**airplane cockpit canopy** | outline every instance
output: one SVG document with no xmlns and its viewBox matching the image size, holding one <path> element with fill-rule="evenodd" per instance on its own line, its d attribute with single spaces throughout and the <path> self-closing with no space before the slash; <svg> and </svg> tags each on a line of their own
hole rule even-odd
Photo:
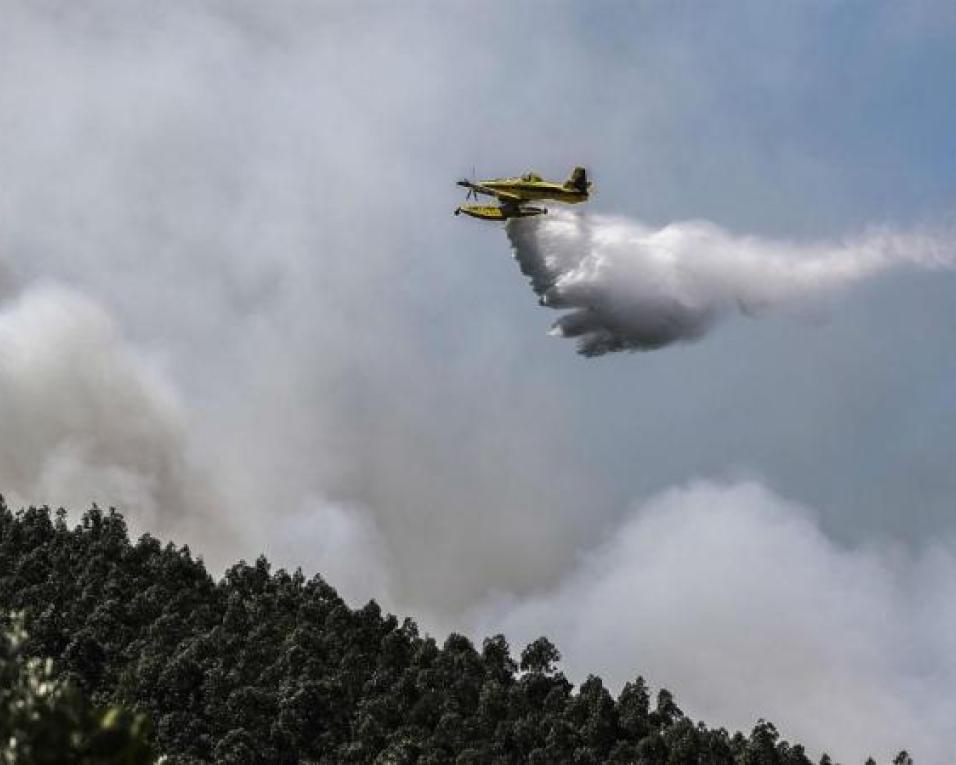
<svg viewBox="0 0 956 765">
<path fill-rule="evenodd" d="M 532 171 L 522 176 L 522 180 L 532 182 L 540 182 L 543 180 L 541 176 L 536 173 Z"/>
</svg>

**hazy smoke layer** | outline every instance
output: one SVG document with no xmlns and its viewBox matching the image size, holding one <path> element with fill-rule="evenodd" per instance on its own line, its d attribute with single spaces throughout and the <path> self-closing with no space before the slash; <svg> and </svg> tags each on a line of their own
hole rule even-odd
<svg viewBox="0 0 956 765">
<path fill-rule="evenodd" d="M 544 633 L 555 638 L 575 681 L 597 671 L 617 689 L 638 672 L 675 692 L 686 712 L 747 729 L 759 714 L 777 722 L 785 735 L 847 762 L 861 762 L 870 754 L 883 763 L 905 745 L 920 763 L 956 762 L 956 735 L 951 724 L 956 710 L 950 689 L 956 678 L 956 609 L 950 596 L 956 586 L 956 558 L 948 548 L 928 548 L 915 560 L 899 551 L 843 547 L 826 538 L 808 509 L 783 500 L 759 485 L 698 483 L 666 492 L 637 507 L 606 544 L 593 551 L 550 593 L 511 604 L 501 600 L 476 620 L 482 630 L 503 629 L 518 643 Z"/>
<path fill-rule="evenodd" d="M 210 505 L 207 488 L 187 463 L 184 416 L 173 392 L 156 367 L 124 344 L 110 316 L 93 301 L 74 291 L 53 285 L 32 288 L 10 302 L 0 305 L 0 416 L 4 437 L 0 441 L 0 485 L 13 506 L 42 503 L 81 510 L 92 502 L 123 507 L 135 530 L 171 533 L 203 546 Z M 228 525 L 215 532 L 229 536 Z"/>
<path fill-rule="evenodd" d="M 202 458 L 189 443 L 186 408 L 155 360 L 123 339 L 112 316 L 102 306 L 75 290 L 49 284 L 32 287 L 0 307 L 0 462 L 0 485 L 11 507 L 45 504 L 66 508 L 77 514 L 94 502 L 103 507 L 120 507 L 135 534 L 147 531 L 188 544 L 216 569 L 243 555 L 250 558 L 262 552 L 262 529 L 248 528 L 246 515 L 252 511 L 248 497 L 237 496 L 230 480 L 215 469 L 216 459 Z M 281 562 L 294 567 L 304 561 L 320 561 L 322 572 L 347 596 L 361 599 L 373 596 L 388 598 L 387 555 L 373 520 L 360 508 L 335 505 L 312 495 L 302 495 L 288 511 L 288 517 L 277 519 L 268 540 L 285 551 Z"/>
<path fill-rule="evenodd" d="M 196 2 L 160 9 L 147 3 L 33 4 L 0 0 L 0 177 L 0 271 L 0 291 L 56 280 L 117 331 L 96 345 L 121 372 L 104 374 L 116 388 L 146 386 L 153 373 L 127 361 L 143 348 L 159 354 L 181 411 L 166 421 L 144 393 L 142 407 L 111 406 L 82 367 L 85 321 L 64 316 L 57 339 L 63 384 L 21 389 L 36 403 L 0 423 L 5 459 L 17 457 L 17 443 L 36 443 L 29 469 L 0 467 L 0 490 L 24 502 L 69 502 L 79 509 L 96 499 L 200 549 L 213 567 L 264 552 L 277 564 L 321 571 L 354 598 L 379 597 L 408 611 L 460 612 L 492 587 L 526 589 L 551 580 L 572 557 L 578 533 L 591 524 L 578 512 L 583 504 L 600 507 L 601 497 L 575 456 L 566 396 L 547 370 L 528 367 L 492 300 L 468 309 L 469 322 L 457 322 L 469 259 L 436 256 L 462 233 L 443 212 L 444 227 L 424 227 L 420 195 L 396 193 L 413 179 L 424 187 L 444 188 L 451 171 L 423 130 L 422 115 L 447 111 L 434 100 L 461 77 L 444 66 L 445 36 L 421 33 L 434 10 L 334 9 L 323 5 Z M 88 466 L 112 465 L 112 485 L 89 471 L 85 491 L 71 470 L 73 493 L 39 490 L 53 485 L 50 453 L 66 442 Z M 158 498 L 170 472 L 184 464 L 216 495 Z M 127 456 L 125 417 L 156 419 L 155 443 L 146 444 L 148 426 Z M 206 536 L 170 530 L 187 516 Z M 461 132 L 441 150 L 458 161 Z M 26 386 L 34 370 L 21 364 L 17 378 Z M 90 412 L 81 405 L 84 388 L 92 388 Z M 54 349 L 44 336 L 25 344 Z"/>
<path fill-rule="evenodd" d="M 896 265 L 910 264 L 933 268 L 952 264 L 952 250 L 947 243 L 928 235 L 906 235 L 880 230 L 843 243 L 805 245 L 731 234 L 705 221 L 678 222 L 657 230 L 630 219 L 560 212 L 546 216 L 508 221 L 507 232 L 518 262 L 544 306 L 569 310 L 553 325 L 553 334 L 576 339 L 579 352 L 589 357 L 616 351 L 654 350 L 676 342 L 697 340 L 720 318 L 737 310 L 750 316 L 773 307 L 801 304 Z"/>
</svg>

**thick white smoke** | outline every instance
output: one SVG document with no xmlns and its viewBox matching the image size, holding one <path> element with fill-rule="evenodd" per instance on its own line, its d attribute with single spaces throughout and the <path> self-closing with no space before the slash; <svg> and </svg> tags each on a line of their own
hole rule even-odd
<svg viewBox="0 0 956 765">
<path fill-rule="evenodd" d="M 559 212 L 545 216 L 508 221 L 507 232 L 522 272 L 527 275 L 542 304 L 558 310 L 569 310 L 554 323 L 553 334 L 576 339 L 579 352 L 588 357 L 616 351 L 650 350 L 700 338 L 719 319 L 737 310 L 751 316 L 773 307 L 797 306 L 895 266 L 909 264 L 924 267 L 952 266 L 953 250 L 949 243 L 931 235 L 874 231 L 854 240 L 837 243 L 798 244 L 749 236 L 736 236 L 706 221 L 678 222 L 656 229 L 626 218 Z"/>
<path fill-rule="evenodd" d="M 199 2 L 164 8 L 104 0 L 82 7 L 0 1 L 0 177 L 0 263 L 23 287 L 55 279 L 109 312 L 128 347 L 158 350 L 181 407 L 183 459 L 216 491 L 216 518 L 197 513 L 210 538 L 172 533 L 202 550 L 212 566 L 265 552 L 276 564 L 323 571 L 334 582 L 347 582 L 388 566 L 391 604 L 413 611 L 462 609 L 492 586 L 533 586 L 555 575 L 572 554 L 575 531 L 586 526 L 577 509 L 594 496 L 586 470 L 572 457 L 567 397 L 548 372 L 521 365 L 520 348 L 490 301 L 457 320 L 469 260 L 436 256 L 458 233 L 439 198 L 427 214 L 408 183 L 442 189 L 451 172 L 434 150 L 458 156 L 462 134 L 422 120 L 422 115 L 448 113 L 434 100 L 461 77 L 443 65 L 447 38 L 424 30 L 434 10 L 332 9 L 321 5 Z M 125 494 L 112 498 L 130 516 L 179 513 L 156 504 L 139 511 Z M 25 502 L 62 501 L 19 482 L 15 493 Z M 2 439 L 15 445 L 28 418 L 2 423 Z M 346 594 L 382 597 L 378 575 Z M 72 494 L 77 509 L 107 495 Z M 446 229 L 422 227 L 423 218 L 444 220 Z M 96 432 L 100 421 L 92 416 L 82 425 Z M 159 518 L 155 531 L 171 528 Z"/>
<path fill-rule="evenodd" d="M 189 545 L 209 561 L 214 571 L 244 555 L 250 558 L 262 552 L 262 526 L 248 522 L 252 502 L 235 491 L 236 475 L 225 477 L 215 469 L 216 459 L 199 455 L 189 439 L 189 411 L 162 367 L 160 355 L 145 353 L 124 338 L 113 316 L 100 304 L 72 288 L 48 283 L 32 286 L 0 305 L 0 487 L 10 507 L 45 504 L 69 509 L 75 516 L 92 503 L 121 509 L 135 535 L 145 531 Z M 285 552 L 280 562 L 293 568 L 305 561 L 320 561 L 322 573 L 347 596 L 360 600 L 375 596 L 388 600 L 387 551 L 372 517 L 360 506 L 343 507 L 313 495 L 303 495 L 275 522 L 268 538 Z"/>
<path fill-rule="evenodd" d="M 41 503 L 81 510 L 92 502 L 124 508 L 134 529 L 176 535 L 203 546 L 213 506 L 208 488 L 188 462 L 185 418 L 177 397 L 155 362 L 126 345 L 108 312 L 79 292 L 52 284 L 32 287 L 9 302 L 0 304 L 0 419 L 4 437 L 0 439 L 0 484 L 12 506 Z M 227 523 L 214 533 L 229 535 Z"/>
<path fill-rule="evenodd" d="M 588 553 L 561 583 L 545 594 L 512 602 L 502 597 L 475 618 L 478 633 L 502 629 L 517 644 L 547 633 L 561 649 L 567 670 L 578 683 L 590 672 L 598 673 L 616 690 L 641 672 L 652 685 L 670 688 L 686 712 L 700 719 L 749 730 L 759 715 L 778 723 L 783 735 L 848 762 L 861 762 L 870 754 L 885 763 L 904 746 L 923 764 L 956 762 L 956 738 L 952 724 L 956 709 L 950 690 L 956 679 L 956 610 L 950 595 L 956 587 L 956 559 L 950 547 L 931 546 L 914 556 L 899 549 L 835 544 L 822 533 L 811 510 L 784 500 L 756 482 L 715 483 L 698 482 L 664 492 L 638 505 L 606 543 Z"/>
</svg>

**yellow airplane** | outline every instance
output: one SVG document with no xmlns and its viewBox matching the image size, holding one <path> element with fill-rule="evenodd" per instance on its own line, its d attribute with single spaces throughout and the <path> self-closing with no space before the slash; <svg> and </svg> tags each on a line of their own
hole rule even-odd
<svg viewBox="0 0 956 765">
<path fill-rule="evenodd" d="M 460 206 L 454 211 L 455 215 L 462 213 L 483 220 L 501 221 L 518 217 L 527 217 L 546 214 L 548 209 L 524 204 L 529 201 L 550 200 L 571 204 L 575 204 L 588 200 L 592 185 L 583 167 L 575 167 L 564 184 L 546 181 L 534 172 L 530 172 L 520 177 L 484 180 L 476 182 L 464 178 L 456 184 L 468 189 L 467 199 L 480 194 L 493 197 L 498 201 L 498 205 L 465 204 Z"/>
</svg>

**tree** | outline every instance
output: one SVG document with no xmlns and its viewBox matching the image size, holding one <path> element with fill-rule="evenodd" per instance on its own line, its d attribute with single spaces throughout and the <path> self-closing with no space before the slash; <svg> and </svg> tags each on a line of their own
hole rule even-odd
<svg viewBox="0 0 956 765">
<path fill-rule="evenodd" d="M 528 645 L 521 653 L 520 668 L 523 671 L 551 674 L 555 671 L 555 664 L 561 660 L 560 651 L 543 635 Z"/>
<path fill-rule="evenodd" d="M 650 695 L 643 677 L 638 677 L 635 681 L 627 683 L 622 690 L 617 703 L 620 729 L 629 741 L 636 743 L 651 731 L 649 716 Z"/>
<path fill-rule="evenodd" d="M 153 721 L 152 744 L 174 762 L 366 763 L 431 762 L 513 763 L 546 762 L 741 765 L 810 765 L 801 747 L 782 741 L 773 725 L 761 720 L 750 735 L 711 729 L 686 717 L 669 692 L 661 688 L 651 709 L 651 691 L 641 677 L 626 685 L 615 701 L 598 677 L 590 676 L 577 690 L 559 669 L 560 651 L 544 636 L 527 645 L 516 663 L 502 634 L 483 640 L 480 652 L 465 635 L 450 634 L 441 646 L 413 623 L 383 612 L 374 601 L 353 610 L 320 575 L 308 580 L 298 571 L 275 570 L 265 558 L 235 564 L 216 582 L 189 549 L 144 536 L 131 544 L 122 515 L 93 507 L 72 530 L 62 514 L 35 507 L 12 514 L 0 499 L 0 612 L 23 611 L 16 628 L 0 641 L 0 743 L 0 764 L 16 755 L 18 764 L 148 762 L 146 717 Z M 895 765 L 913 765 L 904 751 Z"/>
<path fill-rule="evenodd" d="M 57 678 L 52 660 L 29 657 L 24 652 L 27 637 L 21 614 L 8 618 L 9 625 L 0 633 L 0 762 L 28 765 L 57 765 L 61 763 L 78 763 L 84 765 L 134 765 L 155 761 L 147 741 L 147 724 L 144 716 L 131 714 L 116 705 L 104 711 L 95 709 L 76 685 Z"/>
</svg>

